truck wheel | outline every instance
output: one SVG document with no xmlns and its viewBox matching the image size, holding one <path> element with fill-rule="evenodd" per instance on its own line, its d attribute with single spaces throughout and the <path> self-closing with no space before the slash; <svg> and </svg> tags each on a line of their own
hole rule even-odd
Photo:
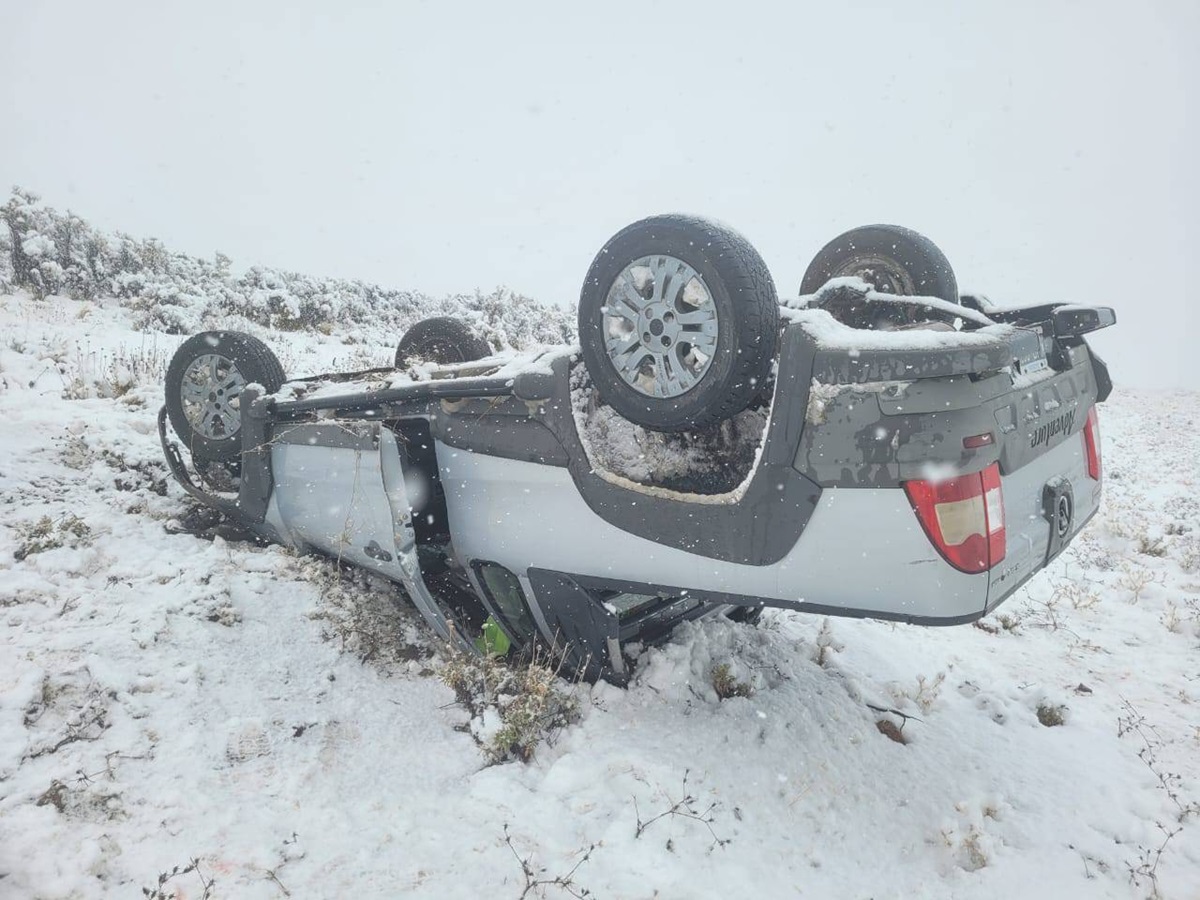
<svg viewBox="0 0 1200 900">
<path fill-rule="evenodd" d="M 956 278 L 947 258 L 933 242 L 916 232 L 900 226 L 890 225 L 871 225 L 850 230 L 831 241 L 817 254 L 805 272 L 800 289 L 802 295 L 815 294 L 829 279 L 837 277 L 858 277 L 871 284 L 879 292 L 910 296 L 933 296 L 955 304 L 959 302 Z"/>
<path fill-rule="evenodd" d="M 471 362 L 491 355 L 492 351 L 487 342 L 473 333 L 462 321 L 448 317 L 437 317 L 420 321 L 408 329 L 400 341 L 395 356 L 395 367 L 403 370 L 418 359 L 443 364 Z"/>
<path fill-rule="evenodd" d="M 578 323 L 583 360 L 603 400 L 623 417 L 648 429 L 671 432 L 710 426 L 738 414 L 752 402 L 769 376 L 778 341 L 779 315 L 775 286 L 762 258 L 740 234 L 713 222 L 689 216 L 668 215 L 649 218 L 630 225 L 611 238 L 592 263 L 581 292 Z"/>
<path fill-rule="evenodd" d="M 166 375 L 166 406 L 171 425 L 197 461 L 222 463 L 239 460 L 241 448 L 240 394 L 247 385 L 258 384 L 268 393 L 277 392 L 285 380 L 282 366 L 275 355 L 256 337 L 228 330 L 199 333 L 185 341 L 173 356 Z"/>
</svg>

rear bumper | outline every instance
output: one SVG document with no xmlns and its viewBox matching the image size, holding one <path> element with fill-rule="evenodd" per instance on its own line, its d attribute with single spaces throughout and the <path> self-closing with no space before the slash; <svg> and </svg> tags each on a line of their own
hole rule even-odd
<svg viewBox="0 0 1200 900">
<path fill-rule="evenodd" d="M 1067 436 L 1060 443 L 1020 468 L 1003 476 L 1006 529 L 1006 557 L 991 571 L 987 607 L 992 609 L 1028 581 L 1073 541 L 1099 509 L 1103 483 L 1088 476 L 1082 435 L 1077 432 Z M 1047 505 L 1048 494 L 1069 488 L 1073 518 L 1062 538 L 1054 536 L 1055 529 Z"/>
<path fill-rule="evenodd" d="M 969 622 L 987 615 L 991 613 L 1046 567 L 1044 561 L 1022 575 L 1019 579 L 1010 581 L 1004 584 L 1003 588 L 989 593 L 987 605 L 983 613 L 971 619 L 963 620 Z M 1099 509 L 1098 503 L 1078 525 L 1071 536 L 1064 544 L 1064 548 L 1088 525 Z M 955 622 L 931 623 L 932 624 L 958 624 Z"/>
<path fill-rule="evenodd" d="M 1020 580 L 1005 585 L 1004 590 L 988 596 L 987 604 L 979 611 L 956 615 L 912 615 L 901 612 L 851 609 L 846 607 L 824 606 L 817 604 L 803 604 L 803 611 L 821 615 L 863 617 L 926 626 L 952 626 L 972 623 L 988 616 L 1044 569 L 1045 565 L 1039 565 L 1026 573 Z M 1085 528 L 1098 511 L 1096 506 L 1078 527 L 1072 538 Z"/>
</svg>

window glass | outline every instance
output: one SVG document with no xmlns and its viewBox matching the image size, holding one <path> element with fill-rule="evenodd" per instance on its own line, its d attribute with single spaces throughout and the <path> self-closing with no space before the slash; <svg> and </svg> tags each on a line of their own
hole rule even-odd
<svg viewBox="0 0 1200 900">
<path fill-rule="evenodd" d="M 532 637 L 535 633 L 536 629 L 517 576 L 502 566 L 492 563 L 482 563 L 477 566 L 478 573 L 491 600 L 497 608 L 509 629 L 518 637 L 525 638 Z"/>
</svg>

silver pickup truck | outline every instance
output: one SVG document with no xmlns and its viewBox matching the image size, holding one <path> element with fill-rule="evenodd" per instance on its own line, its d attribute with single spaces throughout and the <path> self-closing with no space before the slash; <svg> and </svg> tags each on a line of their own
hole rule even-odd
<svg viewBox="0 0 1200 900">
<path fill-rule="evenodd" d="M 267 539 L 322 552 L 395 580 L 440 636 L 470 647 L 485 626 L 498 627 L 514 649 L 550 646 L 586 677 L 623 681 L 631 668 L 623 647 L 662 639 L 682 620 L 717 614 L 753 622 L 765 607 L 935 625 L 965 624 L 986 615 L 1061 552 L 1097 510 L 1103 484 L 1097 408 L 1112 388 L 1106 368 L 1082 336 L 1116 321 L 1112 309 L 1056 304 L 999 310 L 982 298 L 959 296 L 951 267 L 932 242 L 896 225 L 855 229 L 829 243 L 808 268 L 799 299 L 781 305 L 767 268 L 749 243 L 726 226 L 687 216 L 658 216 L 624 228 L 601 249 L 585 279 L 579 306 L 579 346 L 497 356 L 464 322 L 436 318 L 415 325 L 399 344 L 395 367 L 288 381 L 272 351 L 250 335 L 220 330 L 188 338 L 171 361 L 158 428 L 172 472 L 186 491 L 229 523 Z M 631 465 L 612 444 L 650 449 L 676 466 Z"/>
</svg>

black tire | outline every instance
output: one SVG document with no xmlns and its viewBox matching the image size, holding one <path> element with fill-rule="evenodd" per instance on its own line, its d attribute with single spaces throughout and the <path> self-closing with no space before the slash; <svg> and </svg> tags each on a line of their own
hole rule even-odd
<svg viewBox="0 0 1200 900">
<path fill-rule="evenodd" d="M 185 341 L 173 356 L 166 375 L 166 406 L 171 425 L 190 451 L 197 466 L 219 463 L 232 463 L 240 460 L 241 444 L 239 398 L 235 390 L 217 397 L 225 385 L 214 385 L 209 398 L 218 414 L 206 424 L 197 419 L 205 415 L 196 400 L 185 400 L 185 393 L 196 388 L 195 382 L 190 381 L 185 392 L 185 377 L 193 363 L 206 356 L 222 357 L 236 373 L 242 385 L 259 384 L 269 393 L 277 392 L 284 382 L 283 369 L 278 359 L 264 343 L 252 336 L 234 331 L 213 331 L 198 334 Z M 227 420 L 231 423 L 226 427 L 220 424 Z"/>
<path fill-rule="evenodd" d="M 915 231 L 896 225 L 871 225 L 850 230 L 831 241 L 817 254 L 805 272 L 800 289 L 802 295 L 814 294 L 831 278 L 847 276 L 860 277 L 882 292 L 913 296 L 931 296 L 953 303 L 959 303 L 957 282 L 950 263 L 940 249 L 931 241 Z"/>
<path fill-rule="evenodd" d="M 578 329 L 584 363 L 601 397 L 621 416 L 648 429 L 669 432 L 685 431 L 714 425 L 743 411 L 758 395 L 769 376 L 778 343 L 779 315 L 776 288 L 763 260 L 745 238 L 730 229 L 710 221 L 690 216 L 666 215 L 644 219 L 621 230 L 599 251 L 587 275 L 580 296 Z M 667 397 L 650 396 L 633 387 L 618 372 L 605 344 L 605 316 L 610 293 L 627 268 L 643 258 L 661 254 L 683 262 L 698 274 L 712 300 L 717 326 L 715 346 L 702 376 L 684 393 Z M 686 347 L 685 335 L 676 339 Z"/>
<path fill-rule="evenodd" d="M 434 362 L 440 365 L 470 362 L 490 356 L 493 352 L 487 342 L 472 332 L 469 327 L 459 320 L 448 317 L 437 317 L 419 321 L 407 331 L 399 342 L 395 357 L 395 368 L 404 369 L 417 359 Z"/>
</svg>

